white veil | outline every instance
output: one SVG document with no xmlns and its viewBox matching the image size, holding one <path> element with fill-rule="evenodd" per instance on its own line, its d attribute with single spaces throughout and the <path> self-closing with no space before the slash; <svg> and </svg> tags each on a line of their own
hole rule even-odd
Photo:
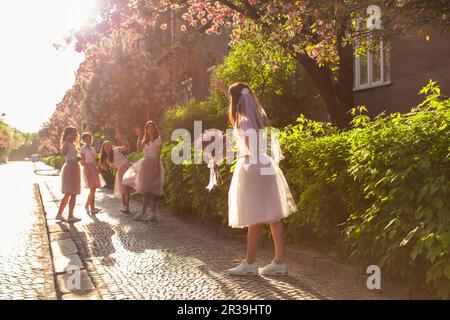
<svg viewBox="0 0 450 320">
<path fill-rule="evenodd" d="M 251 128 L 257 130 L 266 128 L 269 124 L 268 118 L 264 109 L 256 102 L 255 98 L 248 88 L 245 88 L 241 90 L 241 95 L 237 105 L 237 109 L 238 113 L 244 116 L 249 122 Z"/>
<path fill-rule="evenodd" d="M 237 112 L 241 115 L 246 118 L 247 122 L 247 127 L 258 131 L 265 129 L 269 127 L 269 120 L 265 111 L 255 98 L 248 88 L 244 88 L 241 92 L 241 96 L 238 102 L 237 107 Z M 278 131 L 271 128 L 270 133 L 271 137 L 270 141 L 271 157 L 277 164 L 284 158 L 282 154 L 278 137 L 279 137 Z M 266 140 L 263 145 L 267 146 Z M 267 148 L 265 151 L 267 152 Z"/>
</svg>

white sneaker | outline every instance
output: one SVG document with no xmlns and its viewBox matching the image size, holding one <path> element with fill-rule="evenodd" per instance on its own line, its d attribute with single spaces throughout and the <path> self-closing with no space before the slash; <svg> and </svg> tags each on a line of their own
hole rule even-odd
<svg viewBox="0 0 450 320">
<path fill-rule="evenodd" d="M 244 260 L 237 266 L 231 269 L 229 269 L 229 274 L 232 275 L 237 276 L 256 275 L 258 274 L 258 268 L 256 262 L 252 264 L 248 264 L 246 260 Z"/>
<path fill-rule="evenodd" d="M 274 261 L 272 261 L 271 264 L 268 265 L 258 270 L 261 275 L 287 275 L 288 273 L 288 267 L 286 263 L 278 264 Z"/>
<path fill-rule="evenodd" d="M 159 222 L 159 219 L 156 212 L 150 212 L 150 214 L 149 214 L 147 219 L 145 220 L 148 221 L 155 222 Z"/>
<path fill-rule="evenodd" d="M 154 214 L 151 211 L 144 216 L 142 218 L 143 221 L 153 221 Z"/>
</svg>

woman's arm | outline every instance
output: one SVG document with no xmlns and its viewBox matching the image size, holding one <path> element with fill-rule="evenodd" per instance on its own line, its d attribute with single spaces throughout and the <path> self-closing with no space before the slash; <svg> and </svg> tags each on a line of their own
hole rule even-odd
<svg viewBox="0 0 450 320">
<path fill-rule="evenodd" d="M 120 152 L 123 153 L 127 153 L 129 150 L 128 146 L 120 146 L 118 147 L 117 147 Z"/>
<path fill-rule="evenodd" d="M 157 147 L 156 151 L 157 149 L 157 154 L 158 154 L 157 158 L 160 158 L 162 148 L 162 144 L 158 144 Z"/>
<path fill-rule="evenodd" d="M 137 138 L 136 144 L 137 150 L 141 150 L 143 148 L 142 139 L 142 130 L 140 126 L 136 125 L 133 129 L 133 131 L 137 137 Z"/>
<path fill-rule="evenodd" d="M 80 153 L 81 157 L 81 163 L 84 167 L 85 163 L 85 159 L 86 157 L 84 152 L 82 152 Z"/>
<path fill-rule="evenodd" d="M 226 97 L 226 98 L 230 100 L 229 92 L 228 89 L 223 82 L 223 81 L 217 78 L 213 77 L 211 81 L 212 85 L 218 90 L 223 93 Z"/>
<path fill-rule="evenodd" d="M 139 150 L 143 149 L 143 147 L 142 138 L 140 134 L 139 136 L 138 134 L 137 139 L 136 146 L 138 151 Z"/>
</svg>

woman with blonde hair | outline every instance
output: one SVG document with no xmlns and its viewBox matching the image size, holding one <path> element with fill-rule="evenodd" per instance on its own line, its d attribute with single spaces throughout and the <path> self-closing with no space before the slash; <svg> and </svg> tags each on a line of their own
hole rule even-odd
<svg viewBox="0 0 450 320">
<path fill-rule="evenodd" d="M 76 143 L 78 138 L 78 130 L 74 127 L 70 126 L 65 128 L 61 140 L 61 153 L 65 158 L 65 163 L 62 168 L 61 173 L 61 190 L 64 195 L 63 199 L 61 201 L 57 216 L 56 217 L 57 220 L 65 220 L 63 213 L 66 206 L 69 202 L 69 215 L 67 220 L 70 224 L 81 220 L 73 215 L 77 196 L 81 191 L 81 177 L 79 161 L 77 153 Z"/>
</svg>

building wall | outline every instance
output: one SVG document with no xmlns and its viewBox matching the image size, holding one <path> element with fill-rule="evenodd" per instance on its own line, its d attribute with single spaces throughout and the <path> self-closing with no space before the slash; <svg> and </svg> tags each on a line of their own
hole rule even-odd
<svg viewBox="0 0 450 320">
<path fill-rule="evenodd" d="M 401 40 L 397 40 L 392 44 L 391 61 L 391 84 L 383 87 L 373 88 L 355 92 L 355 105 L 365 105 L 368 109 L 371 115 L 376 115 L 386 110 L 388 113 L 397 112 L 407 112 L 413 107 L 417 105 L 423 100 L 423 96 L 419 95 L 419 90 L 431 79 L 438 82 L 444 95 L 450 96 L 450 33 L 430 32 L 430 41 L 426 41 L 425 36 L 417 37 Z"/>
<path fill-rule="evenodd" d="M 193 48 L 187 50 L 187 63 L 192 79 L 192 96 L 198 100 L 201 100 L 205 98 L 209 95 L 210 79 L 210 74 L 207 70 L 211 67 L 222 62 L 228 51 L 228 36 L 224 35 L 203 35 L 200 44 Z"/>
</svg>

